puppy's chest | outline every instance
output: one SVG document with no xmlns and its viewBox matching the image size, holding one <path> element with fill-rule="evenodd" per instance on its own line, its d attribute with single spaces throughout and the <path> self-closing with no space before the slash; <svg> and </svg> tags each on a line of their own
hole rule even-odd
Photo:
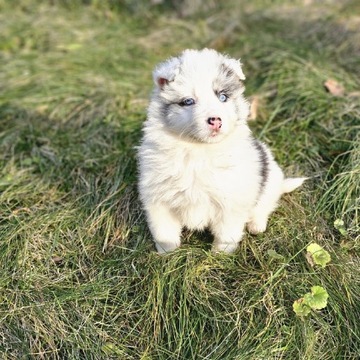
<svg viewBox="0 0 360 360">
<path fill-rule="evenodd" d="M 207 201 L 207 196 L 213 199 L 218 197 L 222 198 L 233 191 L 237 170 L 237 165 L 231 155 L 225 155 L 191 154 L 185 154 L 180 162 L 174 168 L 175 172 L 169 182 L 169 186 L 176 192 L 176 196 L 190 202 Z"/>
</svg>

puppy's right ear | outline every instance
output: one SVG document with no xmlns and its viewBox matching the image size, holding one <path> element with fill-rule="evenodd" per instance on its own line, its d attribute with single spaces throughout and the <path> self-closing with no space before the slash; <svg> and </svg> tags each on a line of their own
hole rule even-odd
<svg viewBox="0 0 360 360">
<path fill-rule="evenodd" d="M 155 83 L 161 90 L 163 89 L 165 85 L 174 80 L 175 76 L 179 73 L 180 65 L 181 63 L 179 58 L 177 57 L 173 57 L 164 62 L 159 64 L 155 69 L 153 72 L 153 78 Z"/>
</svg>

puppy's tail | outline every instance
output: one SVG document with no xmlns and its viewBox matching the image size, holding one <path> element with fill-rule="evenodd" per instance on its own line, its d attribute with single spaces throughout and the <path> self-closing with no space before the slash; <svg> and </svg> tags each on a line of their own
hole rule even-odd
<svg viewBox="0 0 360 360">
<path fill-rule="evenodd" d="M 309 178 L 306 177 L 302 178 L 288 178 L 284 179 L 283 183 L 282 190 L 283 193 L 287 193 L 291 192 L 303 184 L 304 181 L 308 179 Z"/>
</svg>

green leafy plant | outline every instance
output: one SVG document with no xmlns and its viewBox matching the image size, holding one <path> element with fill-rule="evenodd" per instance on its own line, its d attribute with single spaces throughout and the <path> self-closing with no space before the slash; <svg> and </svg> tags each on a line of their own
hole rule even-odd
<svg viewBox="0 0 360 360">
<path fill-rule="evenodd" d="M 311 311 L 311 307 L 307 304 L 305 303 L 303 298 L 296 300 L 293 305 L 293 309 L 295 313 L 299 316 L 303 317 L 308 315 Z"/>
<path fill-rule="evenodd" d="M 311 292 L 307 293 L 301 298 L 297 300 L 293 303 L 293 309 L 296 314 L 301 317 L 308 316 L 311 312 L 311 310 L 319 310 L 325 308 L 327 305 L 328 293 L 323 287 L 319 286 L 314 286 L 311 288 Z M 306 257 L 311 266 L 319 265 L 323 268 L 331 261 L 331 257 L 329 253 L 322 247 L 316 243 L 312 243 L 305 249 L 307 250 Z"/>
<path fill-rule="evenodd" d="M 311 293 L 309 293 L 305 294 L 304 298 L 304 302 L 309 305 L 312 309 L 317 310 L 325 308 L 327 305 L 328 294 L 327 292 L 323 287 L 319 286 L 315 286 L 311 288 Z"/>
<path fill-rule="evenodd" d="M 347 229 L 345 227 L 344 221 L 341 219 L 336 219 L 334 222 L 334 227 L 339 231 L 342 236 L 347 237 L 348 235 Z"/>
<path fill-rule="evenodd" d="M 330 255 L 326 250 L 316 243 L 311 243 L 307 248 L 307 252 L 306 257 L 311 266 L 318 265 L 324 268 L 331 260 L 331 256 Z"/>
<path fill-rule="evenodd" d="M 310 292 L 306 294 L 301 298 L 295 301 L 293 305 L 293 309 L 296 314 L 301 317 L 306 316 L 313 310 L 319 310 L 325 308 L 327 305 L 328 293 L 323 287 L 319 286 L 313 286 Z"/>
<path fill-rule="evenodd" d="M 269 249 L 267 252 L 267 254 L 271 259 L 284 260 L 284 256 L 278 253 L 273 249 Z"/>
</svg>

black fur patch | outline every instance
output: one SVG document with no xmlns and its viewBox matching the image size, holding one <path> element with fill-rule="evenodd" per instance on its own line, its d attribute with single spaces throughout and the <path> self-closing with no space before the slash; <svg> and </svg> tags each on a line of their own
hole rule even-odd
<svg viewBox="0 0 360 360">
<path fill-rule="evenodd" d="M 268 156 L 263 144 L 259 141 L 255 139 L 253 139 L 253 143 L 255 147 L 259 154 L 260 166 L 260 174 L 261 178 L 260 189 L 260 193 L 262 192 L 268 179 L 269 171 L 269 161 Z"/>
<path fill-rule="evenodd" d="M 170 104 L 164 103 L 163 102 L 160 110 L 162 118 L 165 119 L 168 117 L 169 110 Z"/>
<path fill-rule="evenodd" d="M 226 94 L 228 97 L 232 97 L 235 93 L 243 91 L 243 86 L 241 82 L 234 72 L 233 70 L 222 64 L 219 69 L 219 73 L 218 77 L 214 80 L 213 87 L 216 93 L 222 92 Z"/>
</svg>

